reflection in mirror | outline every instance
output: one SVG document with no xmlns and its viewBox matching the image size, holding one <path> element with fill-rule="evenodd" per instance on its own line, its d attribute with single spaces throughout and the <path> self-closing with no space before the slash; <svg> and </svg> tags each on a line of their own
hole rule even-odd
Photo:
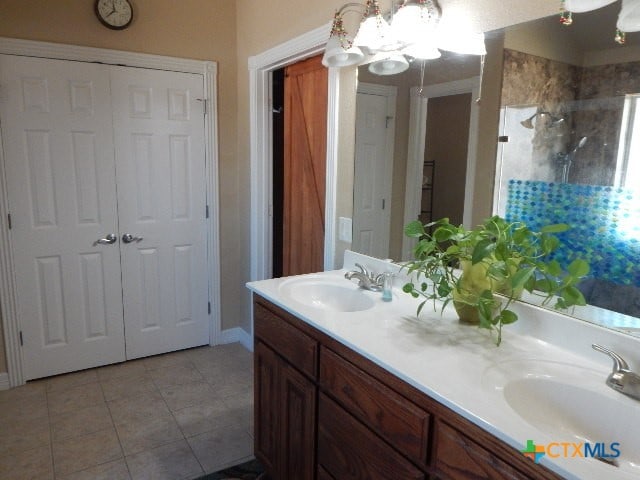
<svg viewBox="0 0 640 480">
<path fill-rule="evenodd" d="M 632 333 L 640 331 L 640 251 L 640 108 L 640 52 L 636 34 L 627 34 L 626 46 L 618 46 L 613 39 L 619 5 L 574 16 L 573 26 L 565 27 L 554 17 L 507 29 L 504 38 L 504 61 L 500 121 L 501 142 L 498 148 L 494 210 L 512 220 L 522 220 L 535 230 L 546 224 L 567 223 L 572 229 L 559 235 L 562 247 L 555 253 L 558 261 L 565 266 L 576 256 L 587 260 L 591 266 L 590 276 L 580 287 L 590 306 L 576 308 L 572 313 L 585 319 Z"/>
<path fill-rule="evenodd" d="M 481 102 L 479 110 L 500 109 L 500 135 L 508 136 L 508 143 L 498 143 L 495 185 L 493 211 L 531 224 L 565 222 L 572 224 L 572 237 L 563 239 L 568 246 L 565 262 L 573 255 L 580 255 L 591 263 L 594 276 L 581 286 L 591 304 L 568 312 L 577 317 L 629 333 L 640 333 L 640 204 L 638 200 L 640 185 L 640 110 L 640 48 L 637 33 L 627 34 L 626 46 L 617 45 L 613 40 L 619 7 L 617 1 L 613 6 L 575 15 L 571 27 L 561 26 L 556 15 L 487 35 L 505 44 L 501 105 Z M 439 185 L 446 189 L 448 181 L 439 181 L 438 173 L 451 171 L 445 163 L 436 166 L 434 176 L 424 166 L 430 146 L 410 139 L 426 135 L 426 117 L 420 118 L 420 108 L 401 107 L 402 102 L 421 106 L 408 92 L 420 84 L 419 69 L 414 66 L 402 78 L 371 77 L 362 66 L 359 72 L 360 83 L 388 84 L 397 81 L 396 112 L 393 119 L 394 135 L 388 246 L 373 256 L 407 259 L 411 252 L 402 233 L 403 225 L 428 208 L 412 205 L 410 179 L 427 189 L 433 185 L 433 218 L 452 215 L 445 209 L 436 211 Z M 441 60 L 427 62 L 425 77 L 426 93 L 430 86 L 478 76 L 479 57 L 465 57 L 471 62 L 467 70 L 461 56 L 444 55 Z M 472 113 L 467 155 L 467 176 L 474 177 L 473 117 Z M 367 181 L 354 185 L 354 205 L 365 202 Z M 354 213 L 354 249 L 366 250 L 366 244 L 356 232 L 359 213 Z M 467 182 L 462 222 L 467 222 L 469 207 L 481 209 L 484 205 L 471 205 Z M 362 172 L 368 168 L 363 155 L 354 175 L 367 178 Z M 432 115 L 440 135 L 445 133 L 437 115 Z M 439 72 L 452 72 L 459 68 L 463 74 L 441 77 Z M 411 169 L 414 158 L 422 158 L 418 169 Z M 388 237 L 372 232 L 371 237 Z M 487 159 L 479 158 L 477 162 L 487 164 Z"/>
<path fill-rule="evenodd" d="M 424 73 L 419 62 L 414 62 L 409 70 L 399 75 L 380 76 L 370 73 L 366 65 L 359 67 L 356 107 L 356 133 L 354 181 L 353 250 L 380 258 L 410 259 L 412 246 L 403 234 L 403 225 L 419 217 L 425 222 L 446 216 L 456 223 L 470 223 L 471 199 L 466 195 L 468 182 L 473 181 L 472 173 L 477 137 L 477 100 L 479 83 L 480 57 L 443 52 L 441 59 L 427 61 Z"/>
</svg>

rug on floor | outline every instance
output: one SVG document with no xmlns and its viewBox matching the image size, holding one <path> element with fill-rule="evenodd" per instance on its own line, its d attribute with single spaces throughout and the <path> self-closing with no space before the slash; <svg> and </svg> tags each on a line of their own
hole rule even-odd
<svg viewBox="0 0 640 480">
<path fill-rule="evenodd" d="M 196 480 L 221 480 L 225 479 L 246 480 L 257 480 L 264 471 L 264 469 L 260 463 L 256 460 L 252 460 L 247 462 L 234 466 L 228 468 L 221 471 L 209 474 L 199 478 Z"/>
</svg>

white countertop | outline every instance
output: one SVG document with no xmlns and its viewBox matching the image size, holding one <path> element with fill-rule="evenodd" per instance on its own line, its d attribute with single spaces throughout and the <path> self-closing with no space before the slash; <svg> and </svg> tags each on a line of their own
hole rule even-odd
<svg viewBox="0 0 640 480">
<path fill-rule="evenodd" d="M 611 360 L 591 350 L 590 345 L 594 342 L 610 346 L 624 356 L 625 352 L 638 351 L 636 339 L 629 337 L 557 314 L 526 305 L 516 306 L 519 319 L 518 323 L 503 328 L 503 340 L 500 347 L 496 347 L 494 338 L 485 330 L 459 323 L 454 309 L 449 306 L 440 314 L 441 306 L 426 305 L 420 316 L 416 319 L 417 300 L 394 287 L 392 302 L 382 302 L 380 293 L 362 292 L 376 301 L 373 308 L 357 312 L 329 312 L 299 303 L 283 294 L 282 285 L 302 277 L 288 277 L 248 283 L 248 288 L 321 331 L 344 344 L 517 449 L 524 449 L 528 439 L 540 445 L 555 442 L 579 442 L 576 437 L 559 438 L 557 433 L 552 436 L 543 426 L 528 423 L 510 407 L 504 397 L 502 389 L 506 379 L 538 373 L 552 376 L 577 370 L 579 377 L 568 380 L 624 405 L 640 415 L 640 403 L 615 392 L 605 385 L 605 380 L 611 369 Z M 593 459 L 543 457 L 540 463 L 564 477 L 572 479 L 640 479 L 640 466 L 623 461 L 625 444 L 621 443 L 620 469 Z M 348 251 L 345 257 L 345 269 L 308 275 L 303 277 L 334 281 L 357 289 L 357 285 L 344 279 L 344 274 L 357 261 L 368 266 L 377 267 L 376 271 L 397 270 L 396 266 Z M 617 438 L 587 438 L 591 442 L 615 442 Z M 400 277 L 396 282 L 398 287 L 404 282 Z M 595 419 L 600 413 L 596 411 L 591 413 Z"/>
</svg>

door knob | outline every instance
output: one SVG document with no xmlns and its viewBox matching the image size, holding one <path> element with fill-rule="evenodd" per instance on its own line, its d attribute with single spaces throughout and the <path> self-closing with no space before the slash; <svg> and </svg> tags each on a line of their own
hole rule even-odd
<svg viewBox="0 0 640 480">
<path fill-rule="evenodd" d="M 143 240 L 143 237 L 134 236 L 130 234 L 126 233 L 128 234 L 123 234 L 122 239 L 123 242 L 127 244 L 130 243 L 135 242 L 139 242 Z"/>
<path fill-rule="evenodd" d="M 111 233 L 107 235 L 103 238 L 98 239 L 94 242 L 94 246 L 98 245 L 102 245 L 113 244 L 117 241 L 117 237 L 115 234 Z"/>
</svg>

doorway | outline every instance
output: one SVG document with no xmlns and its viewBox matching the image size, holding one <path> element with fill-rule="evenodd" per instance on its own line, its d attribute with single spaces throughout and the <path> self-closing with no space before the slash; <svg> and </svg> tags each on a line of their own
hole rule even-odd
<svg viewBox="0 0 640 480">
<path fill-rule="evenodd" d="M 321 56 L 313 56 L 274 71 L 272 76 L 273 122 L 272 126 L 273 188 L 273 263 L 272 270 L 274 276 L 287 276 L 322 271 L 324 266 L 325 206 L 328 71 L 321 63 Z"/>
<path fill-rule="evenodd" d="M 207 270 L 206 173 L 205 158 L 204 79 L 202 75 L 47 59 L 2 55 L 3 85 L 9 85 L 2 116 L 4 159 L 12 237 L 20 334 L 23 356 L 24 380 L 210 343 L 209 276 Z"/>
<path fill-rule="evenodd" d="M 427 120 L 423 177 L 423 188 L 420 219 L 424 224 L 447 216 L 452 224 L 459 225 L 463 223 L 469 135 L 471 93 L 429 98 L 427 108 L 428 113 Z"/>
</svg>

